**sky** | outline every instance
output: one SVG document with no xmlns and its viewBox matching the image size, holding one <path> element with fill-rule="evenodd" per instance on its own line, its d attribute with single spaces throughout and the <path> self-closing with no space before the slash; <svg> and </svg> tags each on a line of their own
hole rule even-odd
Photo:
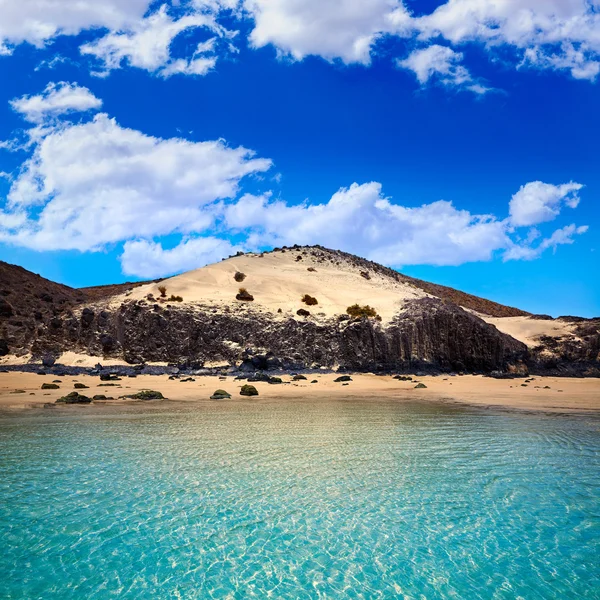
<svg viewBox="0 0 600 600">
<path fill-rule="evenodd" d="M 133 0 L 3 0 L 0 13 L 0 260 L 18 264 L 47 278 L 77 287 L 164 277 L 215 262 L 238 251 L 256 251 L 284 245 L 317 244 L 354 253 L 415 276 L 539 314 L 600 316 L 600 204 L 600 0 L 173 0 L 169 2 Z"/>
</svg>

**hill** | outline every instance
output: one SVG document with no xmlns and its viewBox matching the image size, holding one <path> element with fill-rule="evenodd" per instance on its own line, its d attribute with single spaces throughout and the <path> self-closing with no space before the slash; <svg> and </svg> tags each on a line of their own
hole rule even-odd
<svg viewBox="0 0 600 600">
<path fill-rule="evenodd" d="M 448 288 L 409 277 L 371 261 L 318 246 L 294 247 L 262 253 L 240 254 L 212 265 L 160 281 L 103 286 L 78 290 L 50 282 L 19 267 L 0 263 L 0 352 L 22 361 L 51 356 L 57 359 L 66 352 L 131 363 L 155 362 L 195 367 L 225 362 L 238 368 L 336 368 L 354 370 L 422 370 L 488 372 L 492 371 L 523 372 L 530 370 L 592 374 L 598 369 L 599 338 L 597 321 L 538 318 L 526 312 Z"/>
</svg>

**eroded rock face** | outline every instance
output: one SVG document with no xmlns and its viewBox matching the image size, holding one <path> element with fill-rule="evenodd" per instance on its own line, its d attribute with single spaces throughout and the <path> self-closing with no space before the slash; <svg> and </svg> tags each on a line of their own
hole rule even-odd
<svg viewBox="0 0 600 600">
<path fill-rule="evenodd" d="M 48 333 L 53 342 L 62 348 L 73 347 L 79 351 L 119 358 L 132 363 L 155 361 L 201 365 L 206 361 L 221 361 L 239 366 L 248 371 L 282 368 L 290 369 L 317 366 L 331 367 L 338 364 L 344 369 L 360 371 L 414 369 L 477 372 L 507 369 L 511 364 L 523 360 L 527 353 L 525 345 L 517 341 L 459 307 L 439 300 L 426 298 L 409 303 L 388 326 L 371 319 L 331 319 L 323 321 L 290 319 L 281 321 L 268 314 L 247 310 L 236 313 L 222 313 L 186 307 L 157 308 L 142 301 L 125 303 L 116 311 L 86 312 L 86 319 L 76 320 L 69 337 L 60 339 L 53 333 Z M 250 355 L 244 351 L 248 347 L 263 348 L 265 353 Z"/>
</svg>

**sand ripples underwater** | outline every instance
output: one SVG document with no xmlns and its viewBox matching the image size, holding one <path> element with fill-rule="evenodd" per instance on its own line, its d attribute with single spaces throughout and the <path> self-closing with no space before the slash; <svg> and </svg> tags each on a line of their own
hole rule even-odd
<svg viewBox="0 0 600 600">
<path fill-rule="evenodd" d="M 254 403 L 250 401 L 147 411 L 128 409 L 102 414 L 77 410 L 34 416 L 16 416 L 0 419 L 0 598 L 290 598 L 438 598 L 501 599 L 600 598 L 600 420 L 594 418 L 506 414 L 431 405 L 384 402 L 329 401 Z"/>
</svg>

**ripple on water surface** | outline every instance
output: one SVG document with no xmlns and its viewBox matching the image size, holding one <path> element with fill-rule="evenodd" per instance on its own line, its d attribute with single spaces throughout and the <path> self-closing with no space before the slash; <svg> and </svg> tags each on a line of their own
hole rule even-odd
<svg viewBox="0 0 600 600">
<path fill-rule="evenodd" d="M 249 401 L 140 412 L 130 409 L 102 414 L 78 411 L 0 419 L 0 598 L 326 598 L 441 598 L 498 599 L 600 598 L 599 540 L 600 536 L 600 421 L 595 419 L 488 413 L 457 408 L 387 402 L 322 401 L 256 404 Z"/>
</svg>

